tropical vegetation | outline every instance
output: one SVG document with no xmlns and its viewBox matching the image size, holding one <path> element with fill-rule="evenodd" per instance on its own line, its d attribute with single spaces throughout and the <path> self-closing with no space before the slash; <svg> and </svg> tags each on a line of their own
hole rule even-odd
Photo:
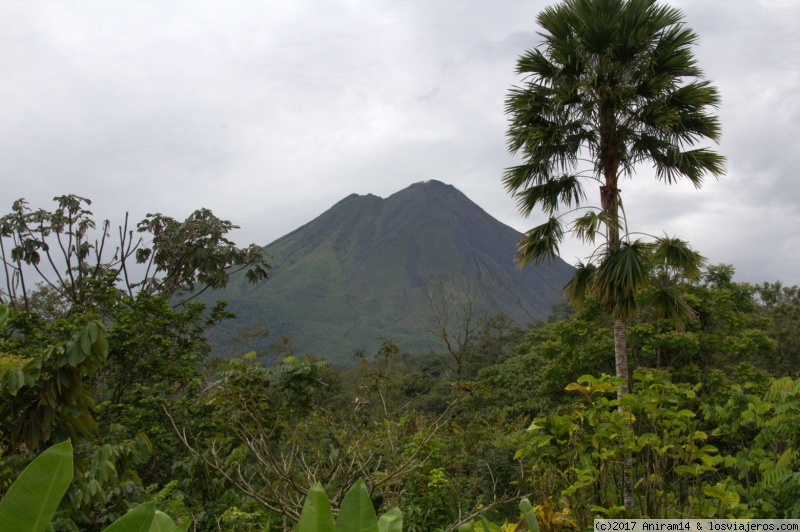
<svg viewBox="0 0 800 532">
<path fill-rule="evenodd" d="M 724 158 L 706 147 L 693 147 L 704 140 L 719 141 L 719 119 L 708 112 L 719 104 L 719 92 L 704 78 L 691 50 L 698 36 L 684 24 L 681 10 L 649 0 L 566 0 L 539 13 L 538 19 L 544 44 L 521 55 L 516 71 L 525 76 L 525 85 L 511 89 L 505 108 L 510 120 L 507 136 L 510 153 L 522 155 L 523 163 L 507 170 L 503 182 L 527 217 L 538 207 L 550 218 L 521 237 L 516 258 L 519 266 L 555 257 L 566 232 L 596 247 L 586 261 L 576 264 L 576 272 L 566 288 L 568 299 L 579 306 L 590 292 L 612 317 L 619 401 L 631 390 L 627 348 L 626 321 L 634 315 L 637 304 L 646 304 L 681 328 L 691 316 L 691 307 L 682 299 L 676 283 L 698 278 L 705 259 L 679 238 L 655 237 L 650 242 L 634 236 L 624 210 L 619 180 L 635 175 L 643 163 L 651 163 L 657 178 L 669 184 L 685 178 L 699 188 L 706 173 L 716 177 L 723 173 Z M 595 181 L 599 186 L 599 206 L 586 207 L 585 181 Z M 626 475 L 626 508 L 633 506 L 630 477 Z M 576 217 L 571 223 L 564 220 L 567 215 Z"/>
<path fill-rule="evenodd" d="M 735 282 L 732 266 L 716 265 L 674 284 L 690 311 L 682 329 L 642 302 L 628 320 L 628 352 L 633 370 L 631 390 L 619 398 L 610 317 L 602 301 L 588 292 L 582 307 L 556 306 L 549 320 L 522 330 L 502 316 L 483 316 L 439 352 L 411 354 L 387 338 L 375 353 L 356 353 L 349 368 L 334 368 L 321 359 L 299 355 L 286 337 L 263 349 L 247 350 L 251 339 L 265 331 L 240 331 L 240 356 L 215 358 L 206 332 L 230 315 L 223 307 L 207 309 L 177 292 L 170 295 L 147 290 L 128 292 L 115 269 L 87 280 L 81 298 L 70 299 L 68 287 L 28 284 L 25 300 L 7 298 L 0 330 L 0 495 L 11 501 L 28 500 L 11 489 L 31 460 L 58 444 L 70 444 L 71 472 L 58 468 L 68 481 L 64 497 L 58 497 L 48 522 L 57 530 L 104 530 L 137 507 L 191 530 L 290 530 L 301 521 L 305 506 L 323 489 L 335 521 L 352 489 L 369 499 L 375 515 L 402 516 L 403 530 L 525 530 L 529 523 L 518 504 L 527 497 L 542 529 L 583 529 L 597 516 L 684 517 L 790 517 L 798 515 L 800 398 L 800 290 L 777 283 L 751 285 Z M 624 471 L 632 480 L 632 508 L 625 507 Z M 440 334 L 431 315 L 431 335 Z M 636 296 L 647 302 L 645 289 Z"/>
</svg>

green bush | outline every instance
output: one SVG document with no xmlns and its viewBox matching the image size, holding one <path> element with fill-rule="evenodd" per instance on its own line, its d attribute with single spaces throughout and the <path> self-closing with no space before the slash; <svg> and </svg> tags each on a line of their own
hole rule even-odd
<svg viewBox="0 0 800 532">
<path fill-rule="evenodd" d="M 49 448 L 30 463 L 11 486 L 0 503 L 0 532 L 41 532 L 53 529 L 51 522 L 58 506 L 73 479 L 73 452 L 70 439 Z M 150 502 L 137 506 L 106 528 L 106 532 L 148 531 L 153 532 L 187 532 L 191 521 L 186 521 L 178 527 L 169 516 L 155 509 L 155 503 Z"/>
</svg>

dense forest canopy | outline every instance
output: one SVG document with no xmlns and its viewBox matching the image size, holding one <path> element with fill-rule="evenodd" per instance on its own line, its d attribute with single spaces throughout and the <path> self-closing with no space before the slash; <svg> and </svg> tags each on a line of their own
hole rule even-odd
<svg viewBox="0 0 800 532">
<path fill-rule="evenodd" d="M 298 355 L 287 336 L 248 354 L 249 345 L 268 331 L 240 330 L 238 356 L 216 359 L 208 341 L 207 330 L 232 316 L 221 306 L 211 309 L 157 288 L 187 261 L 164 258 L 158 276 L 140 289 L 128 288 L 122 267 L 96 260 L 90 269 L 77 253 L 72 272 L 47 285 L 23 268 L 20 275 L 32 275 L 23 293 L 7 294 L 0 344 L 0 441 L 3 490 L 7 490 L 24 465 L 50 445 L 69 438 L 74 448 L 75 475 L 53 521 L 57 529 L 100 530 L 139 502 L 154 501 L 159 509 L 199 530 L 289 528 L 298 518 L 311 486 L 321 481 L 335 510 L 359 478 L 378 511 L 401 510 L 405 530 L 453 530 L 483 514 L 496 521 L 518 522 L 517 501 L 528 496 L 543 527 L 582 529 L 594 516 L 705 517 L 788 517 L 800 515 L 797 493 L 797 375 L 800 367 L 800 289 L 776 283 L 753 285 L 735 282 L 732 265 L 707 266 L 695 280 L 686 279 L 674 285 L 692 312 L 681 328 L 649 308 L 645 291 L 637 311 L 628 319 L 628 352 L 632 368 L 632 391 L 617 399 L 611 319 L 601 301 L 588 294 L 580 309 L 564 304 L 553 309 L 550 319 L 523 330 L 503 316 L 473 315 L 443 351 L 411 355 L 387 338 L 375 353 L 359 353 L 349 369 L 333 369 L 322 359 Z M 621 471 L 629 470 L 635 485 L 633 509 L 625 510 Z M 7 246 L 9 271 L 34 255 Z M 205 282 L 222 282 L 227 262 L 215 258 L 220 274 L 204 269 Z M 6 243 L 54 233 L 5 234 Z M 430 334 L 444 334 L 435 316 L 431 315 Z M 96 257 L 92 242 L 83 257 Z"/>
</svg>

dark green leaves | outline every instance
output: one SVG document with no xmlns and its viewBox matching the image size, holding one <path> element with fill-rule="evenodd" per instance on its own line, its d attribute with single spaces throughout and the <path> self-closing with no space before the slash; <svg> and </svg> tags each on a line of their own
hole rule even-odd
<svg viewBox="0 0 800 532">
<path fill-rule="evenodd" d="M 657 267 L 674 276 L 678 276 L 691 280 L 696 280 L 700 278 L 701 270 L 705 265 L 706 261 L 704 257 L 690 247 L 687 242 L 677 238 L 662 237 L 656 240 L 653 250 L 653 260 Z"/>
<path fill-rule="evenodd" d="M 31 287 L 40 283 L 59 297 L 67 311 L 92 311 L 107 306 L 124 295 L 133 297 L 137 294 L 172 296 L 179 292 L 190 292 L 199 284 L 204 288 L 220 288 L 226 285 L 232 274 L 243 270 L 248 281 L 254 283 L 265 279 L 270 268 L 262 249 L 255 245 L 245 248 L 238 248 L 226 235 L 237 227 L 228 221 L 217 218 L 207 209 L 199 209 L 182 222 L 160 214 L 150 214 L 137 227 L 138 232 L 146 234 L 136 239 L 133 231 L 128 229 L 128 216 L 118 229 L 119 240 L 112 245 L 109 220 L 96 224 L 92 212 L 84 208 L 92 203 L 88 199 L 73 195 L 54 198 L 58 207 L 52 211 L 31 209 L 23 198 L 13 203 L 12 212 L 0 218 L 0 253 L 3 259 L 5 284 L 4 291 L 14 307 L 21 306 L 30 309 Z M 131 277 L 133 262 L 145 265 L 143 276 L 137 279 Z M 25 280 L 33 275 L 33 282 Z"/>
<path fill-rule="evenodd" d="M 587 294 L 595 296 L 614 318 L 626 318 L 631 316 L 639 305 L 650 307 L 659 315 L 681 327 L 695 314 L 682 297 L 679 284 L 681 280 L 697 280 L 706 260 L 681 239 L 664 237 L 651 244 L 638 240 L 628 243 L 622 243 L 619 250 L 605 253 L 599 263 L 577 264 L 575 274 L 565 287 L 565 296 L 576 305 L 581 306 Z"/>
<path fill-rule="evenodd" d="M 517 266 L 521 267 L 531 262 L 538 264 L 547 259 L 549 260 L 557 257 L 558 250 L 558 246 L 563 237 L 563 228 L 560 222 L 557 218 L 551 217 L 547 222 L 525 233 L 520 239 L 516 255 Z"/>
<path fill-rule="evenodd" d="M 145 293 L 160 293 L 170 296 L 178 292 L 191 292 L 198 282 L 202 287 L 220 288 L 226 285 L 232 273 L 245 270 L 247 279 L 251 282 L 257 282 L 266 278 L 269 267 L 263 249 L 254 245 L 241 249 L 225 236 L 236 227 L 230 221 L 218 219 L 207 209 L 199 209 L 182 222 L 160 214 L 148 214 L 145 220 L 139 223 L 137 229 L 141 233 L 153 234 L 151 243 L 137 250 L 136 261 L 147 265 L 149 275 L 140 284 Z"/>
<path fill-rule="evenodd" d="M 540 184 L 531 186 L 521 191 L 516 194 L 517 202 L 520 210 L 525 216 L 529 215 L 535 206 L 539 205 L 546 214 L 551 215 L 558 209 L 559 205 L 563 204 L 569 207 L 580 205 L 581 200 L 586 198 L 578 175 L 565 175 L 558 178 L 548 180 Z"/>
<path fill-rule="evenodd" d="M 719 119 L 711 113 L 719 104 L 719 92 L 703 79 L 691 50 L 698 36 L 684 25 L 681 11 L 651 0 L 566 0 L 542 11 L 538 18 L 543 44 L 519 57 L 517 72 L 525 77 L 523 85 L 511 88 L 506 100 L 508 150 L 522 157 L 522 163 L 507 169 L 502 182 L 517 199 L 520 212 L 527 216 L 537 208 L 553 217 L 561 207 L 576 208 L 585 199 L 580 168 L 592 169 L 601 186 L 618 196 L 618 177 L 634 172 L 641 162 L 653 162 L 658 178 L 669 183 L 686 178 L 699 187 L 706 173 L 717 177 L 724 172 L 724 158 L 707 148 L 690 149 L 693 143 L 707 139 L 717 142 L 720 134 Z M 528 232 L 517 256 L 520 265 L 550 255 L 558 239 L 551 223 Z M 619 242 L 619 202 L 601 202 L 612 248 Z M 599 226 L 598 219 L 584 218 L 574 226 L 579 237 L 592 242 Z"/>
<path fill-rule="evenodd" d="M 649 276 L 649 271 L 646 255 L 649 247 L 641 241 L 635 241 L 631 243 L 624 243 L 619 250 L 608 252 L 598 267 L 593 277 L 593 288 L 601 301 L 609 310 L 613 318 L 623 318 L 632 315 L 636 308 L 635 299 L 637 292 L 647 283 Z"/>
<path fill-rule="evenodd" d="M 584 216 L 576 218 L 573 223 L 572 230 L 576 236 L 586 243 L 594 244 L 597 236 L 603 226 L 609 227 L 611 221 L 608 213 L 603 211 L 598 212 L 592 211 L 588 211 Z"/>
<path fill-rule="evenodd" d="M 315 484 L 309 491 L 306 497 L 300 519 L 293 532 L 402 532 L 402 516 L 399 510 L 395 508 L 389 511 L 378 520 L 367 488 L 363 481 L 359 478 L 347 492 L 342 502 L 338 517 L 335 523 L 330 502 L 321 484 Z"/>
</svg>

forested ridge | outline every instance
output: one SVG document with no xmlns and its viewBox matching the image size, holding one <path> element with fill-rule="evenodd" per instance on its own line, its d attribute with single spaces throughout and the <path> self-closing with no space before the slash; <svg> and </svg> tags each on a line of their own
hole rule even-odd
<svg viewBox="0 0 800 532">
<path fill-rule="evenodd" d="M 351 194 L 311 221 L 264 247 L 272 267 L 269 278 L 254 285 L 235 275 L 225 289 L 209 290 L 198 298 L 210 306 L 221 299 L 227 301 L 229 309 L 237 314 L 237 321 L 222 322 L 213 332 L 212 343 L 222 346 L 230 343 L 238 328 L 260 326 L 276 333 L 289 334 L 298 350 L 324 357 L 333 365 L 349 365 L 351 353 L 359 349 L 375 351 L 385 336 L 412 352 L 426 352 L 439 344 L 429 332 L 430 297 L 457 272 L 461 291 L 472 291 L 479 304 L 504 314 L 521 326 L 545 319 L 553 302 L 563 299 L 562 290 L 574 269 L 562 260 L 523 269 L 516 269 L 512 259 L 520 233 L 489 215 L 455 187 L 435 180 L 415 183 L 385 198 Z"/>
</svg>

